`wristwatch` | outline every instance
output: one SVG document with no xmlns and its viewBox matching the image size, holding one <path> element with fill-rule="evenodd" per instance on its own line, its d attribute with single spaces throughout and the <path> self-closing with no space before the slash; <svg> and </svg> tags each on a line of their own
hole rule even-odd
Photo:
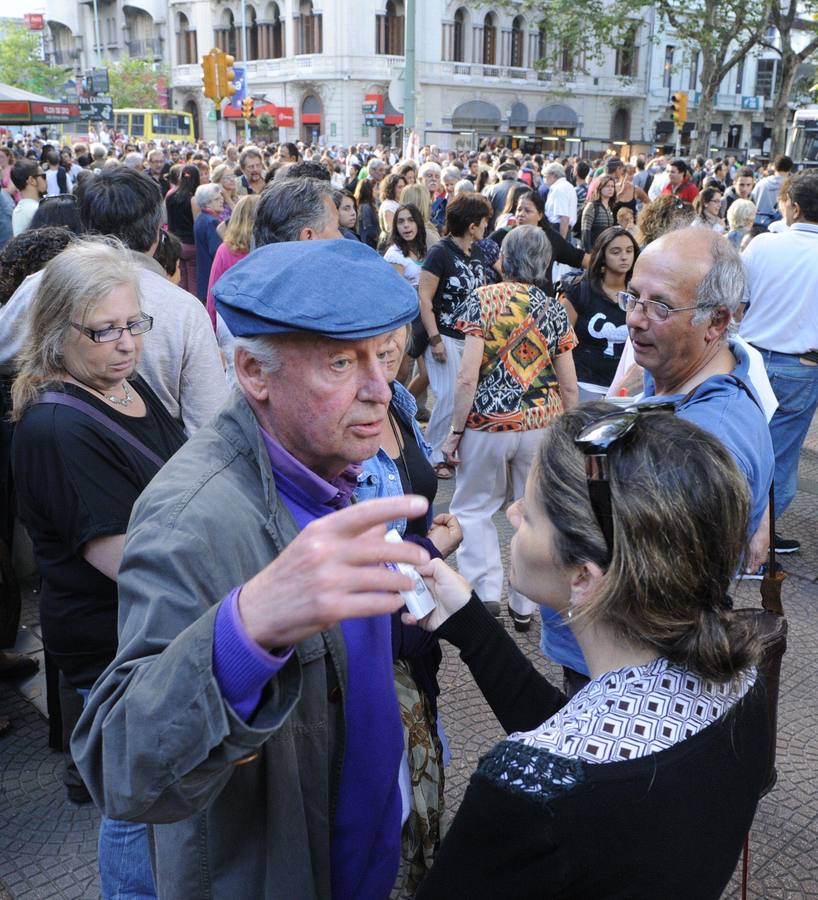
<svg viewBox="0 0 818 900">
<path fill-rule="evenodd" d="M 454 429 L 453 425 L 451 425 L 450 428 L 450 433 L 454 435 L 460 436 L 464 434 L 464 430 L 459 430 L 459 431 Z"/>
<path fill-rule="evenodd" d="M 432 346 L 436 346 L 442 342 L 442 338 L 439 333 L 429 337 L 429 344 Z"/>
</svg>

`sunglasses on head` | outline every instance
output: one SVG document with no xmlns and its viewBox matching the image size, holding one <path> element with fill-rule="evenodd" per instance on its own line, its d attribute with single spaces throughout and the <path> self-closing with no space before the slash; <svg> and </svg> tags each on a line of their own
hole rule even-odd
<svg viewBox="0 0 818 900">
<path fill-rule="evenodd" d="M 647 414 L 658 412 L 676 412 L 677 401 L 655 398 L 599 417 L 584 427 L 575 439 L 575 444 L 585 456 L 586 479 L 592 508 L 606 543 L 606 566 L 611 562 L 614 537 L 608 452 L 629 435 L 639 418 Z"/>
</svg>

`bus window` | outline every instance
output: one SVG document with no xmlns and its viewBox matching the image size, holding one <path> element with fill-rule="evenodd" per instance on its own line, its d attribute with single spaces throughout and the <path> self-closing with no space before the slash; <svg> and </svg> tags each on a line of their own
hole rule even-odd
<svg viewBox="0 0 818 900">
<path fill-rule="evenodd" d="M 129 137 L 140 137 L 144 136 L 144 114 L 140 113 L 133 113 L 131 116 L 131 129 L 129 133 Z"/>
<path fill-rule="evenodd" d="M 115 122 L 114 127 L 117 132 L 125 133 L 129 133 L 128 118 L 128 113 L 117 113 L 115 116 Z"/>
</svg>

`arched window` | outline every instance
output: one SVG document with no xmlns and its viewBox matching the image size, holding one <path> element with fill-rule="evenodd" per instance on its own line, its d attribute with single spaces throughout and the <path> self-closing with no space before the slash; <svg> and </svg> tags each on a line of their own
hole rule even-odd
<svg viewBox="0 0 818 900">
<path fill-rule="evenodd" d="M 495 65 L 497 54 L 497 21 L 496 16 L 492 13 L 488 13 L 485 17 L 483 25 L 483 65 Z"/>
<path fill-rule="evenodd" d="M 237 53 L 239 41 L 232 11 L 228 9 L 224 9 L 222 13 L 220 26 L 215 31 L 215 41 L 217 48 L 237 58 Z"/>
<path fill-rule="evenodd" d="M 284 24 L 278 3 L 269 2 L 266 7 L 263 22 L 259 22 L 259 39 L 260 43 L 259 52 L 260 58 L 282 58 L 285 54 L 284 31 Z"/>
<path fill-rule="evenodd" d="M 456 12 L 454 18 L 453 38 L 452 59 L 459 62 L 465 61 L 466 12 L 463 8 L 459 8 Z"/>
<path fill-rule="evenodd" d="M 621 107 L 617 109 L 612 118 L 611 127 L 611 141 L 624 141 L 629 142 L 630 138 L 630 111 L 626 108 Z"/>
<path fill-rule="evenodd" d="M 195 64 L 198 60 L 196 31 L 190 29 L 190 25 L 187 16 L 183 13 L 178 13 L 177 40 L 177 64 L 182 65 L 186 65 Z"/>
<path fill-rule="evenodd" d="M 245 11 L 246 36 L 247 48 L 247 56 L 248 60 L 255 60 L 259 59 L 259 28 L 255 8 L 247 4 Z"/>
<path fill-rule="evenodd" d="M 314 12 L 312 0 L 300 0 L 298 8 L 299 12 L 295 19 L 297 39 L 296 54 L 314 54 L 322 52 L 322 16 Z"/>
<path fill-rule="evenodd" d="M 376 53 L 400 56 L 404 54 L 404 8 L 402 0 L 388 0 L 385 9 L 385 13 L 376 15 Z"/>
<path fill-rule="evenodd" d="M 515 68 L 523 68 L 525 64 L 524 61 L 524 32 L 525 24 L 522 16 L 518 16 L 512 21 L 511 42 L 510 65 Z"/>
<path fill-rule="evenodd" d="M 303 99 L 301 108 L 302 140 L 306 143 L 317 143 L 321 134 L 323 133 L 323 106 L 320 98 L 312 94 L 308 94 Z"/>
</svg>

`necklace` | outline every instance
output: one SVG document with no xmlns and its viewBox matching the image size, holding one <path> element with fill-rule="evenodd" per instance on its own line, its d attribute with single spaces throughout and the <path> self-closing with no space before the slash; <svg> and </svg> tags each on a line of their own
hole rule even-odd
<svg viewBox="0 0 818 900">
<path fill-rule="evenodd" d="M 405 457 L 402 440 L 400 436 L 391 410 L 388 410 L 388 418 L 396 443 L 398 447 L 400 460 L 410 488 L 409 493 L 413 493 L 413 487 L 411 475 Z"/>
<path fill-rule="evenodd" d="M 134 397 L 129 390 L 127 381 L 123 379 L 122 386 L 124 393 L 124 397 L 119 398 L 111 394 L 106 395 L 106 393 L 84 382 L 68 372 L 72 379 L 81 385 L 100 394 L 103 398 L 115 405 L 122 406 L 128 406 L 133 402 Z"/>
<path fill-rule="evenodd" d="M 133 402 L 134 396 L 129 392 L 127 381 L 123 380 L 122 386 L 124 391 L 125 396 L 122 398 L 118 398 L 113 395 L 106 395 L 100 391 L 101 394 L 110 402 L 116 405 L 123 406 L 128 406 Z"/>
</svg>

